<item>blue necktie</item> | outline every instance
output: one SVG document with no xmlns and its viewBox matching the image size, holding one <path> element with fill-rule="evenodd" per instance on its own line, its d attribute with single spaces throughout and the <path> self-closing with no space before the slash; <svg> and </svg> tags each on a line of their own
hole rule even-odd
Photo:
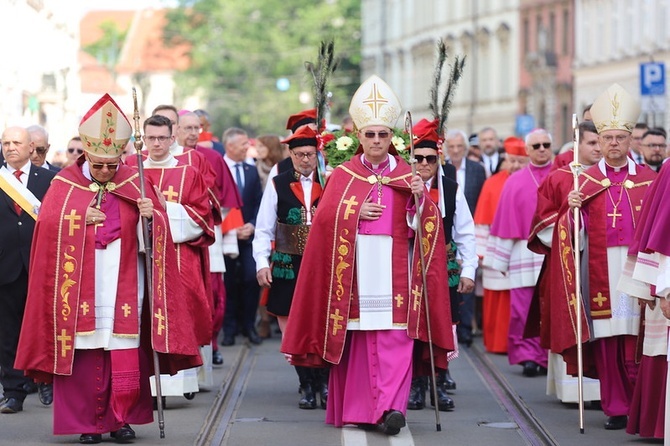
<svg viewBox="0 0 670 446">
<path fill-rule="evenodd" d="M 235 166 L 236 174 L 236 181 L 237 185 L 240 195 L 242 195 L 244 190 L 244 186 L 242 178 L 242 164 L 238 162 Z"/>
</svg>

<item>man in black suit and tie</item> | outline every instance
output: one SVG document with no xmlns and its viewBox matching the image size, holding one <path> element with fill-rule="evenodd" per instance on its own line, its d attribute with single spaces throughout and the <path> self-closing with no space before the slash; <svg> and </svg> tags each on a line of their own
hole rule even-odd
<svg viewBox="0 0 670 446">
<path fill-rule="evenodd" d="M 487 178 L 498 172 L 503 161 L 503 157 L 499 139 L 496 130 L 491 127 L 486 127 L 479 131 L 478 139 L 482 162 L 481 162 L 485 169 Z"/>
<path fill-rule="evenodd" d="M 229 128 L 224 132 L 222 141 L 226 148 L 224 159 L 229 167 L 242 198 L 242 213 L 244 224 L 236 230 L 237 234 L 239 254 L 235 259 L 225 256 L 226 271 L 224 275 L 224 281 L 227 297 L 223 327 L 224 338 L 222 344 L 226 346 L 233 345 L 235 337 L 238 331 L 246 335 L 251 343 L 260 345 L 261 339 L 255 330 L 255 322 L 259 301 L 260 289 L 256 276 L 256 268 L 252 250 L 252 242 L 254 234 L 257 214 L 259 209 L 262 196 L 262 188 L 257 169 L 245 162 L 247 150 L 249 146 L 249 138 L 244 130 L 237 128 Z"/>
<path fill-rule="evenodd" d="M 30 159 L 35 147 L 27 130 L 21 127 L 9 127 L 2 134 L 2 151 L 5 162 L 0 169 L 0 382 L 3 388 L 4 397 L 0 402 L 0 413 L 16 413 L 23 410 L 23 403 L 32 380 L 24 376 L 23 372 L 14 368 L 17 345 L 21 329 L 27 293 L 29 258 L 35 221 L 40 203 L 46 192 L 55 173 L 31 164 Z M 52 399 L 51 391 L 42 386 L 40 396 L 41 401 L 43 393 Z M 43 403 L 52 403 L 43 399 Z"/>
<path fill-rule="evenodd" d="M 469 140 L 466 134 L 460 130 L 451 130 L 446 133 L 445 141 L 449 162 L 456 168 L 456 178 L 459 186 L 463 191 L 470 211 L 473 216 L 481 190 L 486 179 L 486 171 L 482 165 L 466 157 L 469 147 Z M 462 294 L 462 303 L 460 307 L 460 322 L 457 328 L 458 341 L 469 346 L 472 342 L 472 331 L 474 315 L 474 307 L 475 297 L 473 292 Z"/>
</svg>

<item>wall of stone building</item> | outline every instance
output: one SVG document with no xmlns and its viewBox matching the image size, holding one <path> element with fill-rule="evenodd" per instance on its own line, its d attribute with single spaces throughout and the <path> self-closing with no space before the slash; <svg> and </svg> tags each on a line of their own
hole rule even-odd
<svg viewBox="0 0 670 446">
<path fill-rule="evenodd" d="M 665 0 L 647 0 L 643 2 L 634 2 L 623 0 L 576 0 L 575 38 L 577 42 L 574 65 L 575 82 L 574 87 L 575 103 L 579 108 L 589 104 L 612 83 L 617 82 L 634 96 L 640 98 L 640 63 L 652 61 L 665 61 L 667 81 L 670 59 L 670 4 Z M 663 100 L 666 112 L 653 115 L 642 115 L 640 119 L 646 121 L 651 125 L 663 125 L 666 129 L 670 128 L 670 105 L 666 88 L 666 95 Z"/>
<path fill-rule="evenodd" d="M 432 83 L 437 41 L 444 38 L 450 50 L 450 62 L 454 55 L 466 55 L 465 75 L 459 85 L 449 119 L 449 129 L 459 128 L 469 133 L 474 132 L 485 126 L 494 126 L 501 136 L 512 134 L 518 109 L 519 69 L 517 61 L 519 57 L 518 1 L 490 0 L 445 1 L 441 0 L 362 0 L 362 32 L 363 78 L 375 73 L 384 78 L 399 96 L 405 108 L 411 110 L 416 119 L 429 116 L 429 93 Z"/>
</svg>

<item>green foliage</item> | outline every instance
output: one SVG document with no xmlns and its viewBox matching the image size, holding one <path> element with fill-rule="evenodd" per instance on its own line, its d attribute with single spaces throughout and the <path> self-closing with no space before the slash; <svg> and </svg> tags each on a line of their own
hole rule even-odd
<svg viewBox="0 0 670 446">
<path fill-rule="evenodd" d="M 208 102 L 205 107 L 213 118 L 215 127 L 219 132 L 230 126 L 241 126 L 253 134 L 268 133 L 282 133 L 288 116 L 300 110 L 313 107 L 313 98 L 307 104 L 299 103 L 300 92 L 312 93 L 313 80 L 305 68 L 305 61 L 316 60 L 320 41 L 334 39 L 335 56 L 341 62 L 329 82 L 329 90 L 333 92 L 331 115 L 336 121 L 346 113 L 350 99 L 360 82 L 360 0 L 249 0 L 241 1 L 219 0 L 181 0 L 180 6 L 170 13 L 165 38 L 167 43 L 187 42 L 191 44 L 192 67 L 177 77 L 178 93 L 182 98 L 195 91 L 201 92 Z M 279 91 L 276 87 L 276 80 L 283 77 L 291 81 L 288 91 Z"/>
<path fill-rule="evenodd" d="M 322 140 L 324 144 L 324 149 L 326 153 L 327 162 L 330 167 L 334 168 L 348 160 L 354 155 L 358 148 L 360 143 L 356 133 L 354 132 L 346 132 L 343 130 L 338 130 L 331 132 L 325 132 L 322 136 Z M 409 162 L 410 155 L 409 136 L 403 129 L 393 128 L 393 135 L 391 142 L 395 147 L 398 153 L 404 160 Z"/>
<path fill-rule="evenodd" d="M 112 72 L 117 63 L 128 31 L 123 31 L 119 29 L 117 23 L 111 20 L 106 20 L 99 25 L 103 33 L 102 37 L 89 45 L 85 45 L 82 49 L 89 54 L 96 58 L 97 62 L 106 67 Z"/>
</svg>

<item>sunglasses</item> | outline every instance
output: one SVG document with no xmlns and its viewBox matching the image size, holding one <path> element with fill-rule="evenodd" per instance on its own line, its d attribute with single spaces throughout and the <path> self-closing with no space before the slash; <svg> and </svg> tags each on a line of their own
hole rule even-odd
<svg viewBox="0 0 670 446">
<path fill-rule="evenodd" d="M 89 166 L 94 169 L 97 170 L 101 170 L 105 167 L 106 167 L 111 171 L 113 171 L 117 169 L 120 163 L 91 163 L 89 160 Z"/>
<path fill-rule="evenodd" d="M 84 152 L 83 149 L 77 148 L 67 148 L 68 153 L 74 153 L 75 151 L 80 155 Z"/>
<path fill-rule="evenodd" d="M 424 160 L 429 164 L 435 164 L 437 161 L 437 155 L 415 155 L 416 162 L 419 164 L 422 164 Z"/>
<path fill-rule="evenodd" d="M 385 139 L 389 137 L 390 136 L 390 132 L 386 131 L 381 131 L 377 132 L 371 131 L 365 131 L 364 134 L 365 138 L 370 139 L 374 139 L 376 135 L 377 136 L 381 139 Z"/>
<path fill-rule="evenodd" d="M 531 147 L 535 150 L 541 149 L 539 148 L 541 147 L 547 149 L 551 148 L 551 143 L 549 142 L 543 142 L 545 143 L 540 143 L 532 144 Z"/>
<path fill-rule="evenodd" d="M 42 155 L 46 154 L 47 150 L 47 148 L 45 147 L 35 147 L 35 151 L 37 154 Z"/>
</svg>

